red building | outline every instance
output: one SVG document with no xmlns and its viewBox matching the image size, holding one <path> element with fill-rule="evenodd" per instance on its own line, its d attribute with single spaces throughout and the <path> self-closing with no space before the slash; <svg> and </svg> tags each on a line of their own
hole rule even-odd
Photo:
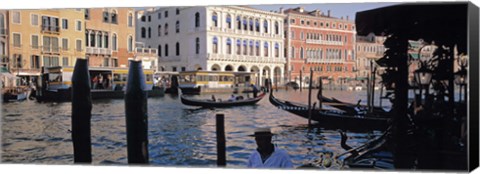
<svg viewBox="0 0 480 174">
<path fill-rule="evenodd" d="M 313 82 L 317 85 L 318 77 L 324 77 L 323 83 L 333 86 L 337 86 L 343 84 L 351 79 L 355 78 L 355 34 L 356 36 L 354 21 L 349 20 L 348 16 L 344 19 L 330 16 L 330 10 L 325 14 L 319 10 L 311 11 L 306 11 L 301 7 L 279 11 L 287 15 L 285 21 L 285 31 L 286 38 L 285 40 L 287 61 L 286 70 L 285 69 L 287 81 L 291 82 L 294 81 L 300 83 L 300 75 L 302 71 L 304 85 L 308 84 L 310 68 L 314 70 Z"/>
</svg>

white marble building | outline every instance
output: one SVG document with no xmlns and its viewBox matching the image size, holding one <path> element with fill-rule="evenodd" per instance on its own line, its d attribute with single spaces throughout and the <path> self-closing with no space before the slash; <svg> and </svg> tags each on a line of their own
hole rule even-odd
<svg viewBox="0 0 480 174">
<path fill-rule="evenodd" d="M 259 72 L 257 80 L 262 84 L 265 78 L 270 78 L 275 82 L 276 78 L 282 84 L 286 60 L 284 54 L 284 29 L 283 25 L 284 15 L 277 13 L 264 11 L 248 7 L 238 6 L 212 6 L 210 7 L 169 7 L 137 11 L 136 35 L 137 41 L 145 43 L 145 47 L 157 48 L 159 57 L 159 71 L 186 71 L 195 70 L 224 71 L 234 71 Z"/>
</svg>

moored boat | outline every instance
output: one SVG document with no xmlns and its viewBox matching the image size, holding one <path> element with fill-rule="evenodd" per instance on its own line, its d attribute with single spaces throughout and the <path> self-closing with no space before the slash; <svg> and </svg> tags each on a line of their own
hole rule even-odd
<svg viewBox="0 0 480 174">
<path fill-rule="evenodd" d="M 253 105 L 260 101 L 265 95 L 265 93 L 263 93 L 254 98 L 249 98 L 240 100 L 230 101 L 216 101 L 208 99 L 198 99 L 188 98 L 183 95 L 181 97 L 181 102 L 186 105 L 193 106 L 197 106 L 210 108 L 214 108 L 231 107 L 238 106 Z"/>
</svg>

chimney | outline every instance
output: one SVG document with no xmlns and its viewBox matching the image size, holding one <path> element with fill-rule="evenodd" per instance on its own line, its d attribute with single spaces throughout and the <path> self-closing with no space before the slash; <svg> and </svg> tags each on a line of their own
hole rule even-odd
<svg viewBox="0 0 480 174">
<path fill-rule="evenodd" d="M 327 17 L 330 17 L 330 10 L 327 10 Z"/>
</svg>

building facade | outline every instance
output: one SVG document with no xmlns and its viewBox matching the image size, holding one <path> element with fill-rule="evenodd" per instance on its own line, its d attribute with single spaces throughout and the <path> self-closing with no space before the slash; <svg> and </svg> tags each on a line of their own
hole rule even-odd
<svg viewBox="0 0 480 174">
<path fill-rule="evenodd" d="M 241 71 L 257 73 L 257 84 L 263 84 L 265 78 L 272 79 L 274 83 L 283 80 L 285 59 L 283 50 L 284 46 L 283 39 L 283 23 L 284 15 L 276 13 L 263 11 L 248 7 L 230 6 L 214 6 L 210 7 L 174 7 L 144 10 L 137 12 L 137 39 L 148 47 L 157 48 L 159 59 L 159 71 L 183 71 L 198 70 L 221 71 Z"/>
<path fill-rule="evenodd" d="M 292 82 L 300 83 L 300 77 L 302 73 L 302 79 L 304 84 L 308 81 L 310 69 L 314 71 L 313 80 L 315 84 L 321 76 L 324 83 L 335 84 L 341 84 L 347 80 L 355 77 L 355 39 L 356 34 L 354 22 L 348 19 L 338 18 L 330 16 L 330 10 L 326 14 L 318 10 L 308 11 L 301 7 L 286 10 L 280 9 L 280 13 L 286 14 L 285 25 L 285 31 L 287 36 L 285 41 L 287 56 L 286 74 L 288 81 Z"/>
<path fill-rule="evenodd" d="M 128 60 L 134 59 L 135 53 L 135 12 L 133 8 L 96 8 L 92 9 L 84 9 L 85 29 L 84 35 L 86 50 L 85 48 L 85 53 L 89 61 L 89 66 L 100 67 L 128 67 Z"/>
<path fill-rule="evenodd" d="M 375 61 L 383 57 L 385 50 L 385 48 L 383 44 L 386 38 L 387 37 L 381 36 L 376 36 L 372 33 L 368 34 L 370 35 L 365 36 L 361 36 L 357 35 L 356 46 L 356 65 L 357 69 L 356 74 L 357 79 L 361 81 L 367 78 L 372 70 L 372 66 L 370 65 L 375 65 L 374 61 Z"/>
<path fill-rule="evenodd" d="M 8 67 L 10 72 L 15 75 L 21 77 L 20 85 L 26 85 L 30 81 L 35 82 L 37 77 L 40 75 L 42 67 L 55 66 L 73 66 L 76 59 L 85 57 L 84 48 L 84 28 L 83 11 L 80 9 L 64 9 L 60 10 L 9 10 L 7 29 L 8 37 L 8 44 L 7 48 L 8 52 Z"/>
<path fill-rule="evenodd" d="M 0 10 L 0 51 L 1 67 L 7 69 L 8 63 L 7 65 L 8 59 L 8 35 L 8 11 L 6 10 Z"/>
</svg>

